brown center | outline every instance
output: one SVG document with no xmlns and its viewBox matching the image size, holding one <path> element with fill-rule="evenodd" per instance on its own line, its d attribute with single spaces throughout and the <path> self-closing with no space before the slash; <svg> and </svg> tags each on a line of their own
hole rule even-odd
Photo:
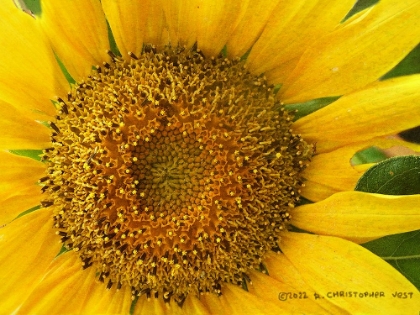
<svg viewBox="0 0 420 315">
<path fill-rule="evenodd" d="M 263 77 L 255 77 L 248 73 L 240 60 L 232 61 L 221 57 L 206 59 L 197 51 L 172 50 L 168 48 L 159 54 L 149 48 L 139 57 L 132 55 L 128 60 L 114 57 L 113 63 L 100 66 L 84 81 L 77 84 L 65 100 L 58 100 L 59 113 L 52 127 L 52 147 L 46 150 L 44 158 L 49 162 L 47 176 L 41 180 L 48 195 L 43 202 L 44 206 L 54 206 L 55 227 L 66 247 L 77 252 L 86 268 L 91 266 L 97 270 L 99 279 L 109 285 L 130 285 L 134 296 L 143 293 L 161 295 L 166 300 L 172 298 L 180 304 L 189 293 L 213 292 L 220 294 L 224 283 L 243 284 L 249 271 L 260 267 L 262 260 L 269 251 L 278 248 L 278 232 L 286 228 L 290 211 L 298 200 L 302 181 L 300 174 L 306 165 L 313 149 L 290 130 L 291 116 L 276 102 L 272 86 L 268 85 Z"/>
</svg>

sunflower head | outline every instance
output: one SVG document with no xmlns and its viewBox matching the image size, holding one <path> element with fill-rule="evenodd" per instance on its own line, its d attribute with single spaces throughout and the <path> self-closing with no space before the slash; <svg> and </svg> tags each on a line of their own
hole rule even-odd
<svg viewBox="0 0 420 315">
<path fill-rule="evenodd" d="M 369 251 L 367 241 L 419 229 L 419 195 L 385 196 L 397 180 L 418 184 L 419 159 L 403 159 L 403 168 L 394 158 L 367 171 L 367 164 L 354 165 L 354 154 L 371 146 L 382 149 L 399 144 L 419 151 L 418 145 L 393 137 L 419 124 L 419 74 L 390 79 L 391 69 L 418 44 L 420 33 L 420 1 L 382 0 L 356 14 L 354 0 L 326 1 L 80 0 L 6 0 L 0 7 L 2 44 L 0 62 L 0 188 L 0 309 L 7 314 L 334 314 L 416 313 L 420 308 L 420 297 L 415 274 L 397 272 L 389 263 L 412 260 L 403 250 L 413 243 L 398 243 L 394 251 Z M 23 2 L 40 4 L 38 12 L 20 12 L 13 3 L 24 9 Z M 395 292 L 405 292 L 406 299 L 400 299 Z"/>
<path fill-rule="evenodd" d="M 286 227 L 290 217 L 289 212 L 298 201 L 302 180 L 300 176 L 311 154 L 311 148 L 291 130 L 291 116 L 275 100 L 273 88 L 264 78 L 251 75 L 240 60 L 230 60 L 222 56 L 205 59 L 197 49 L 169 48 L 157 53 L 153 47 L 147 47 L 139 58 L 132 53 L 125 59 L 113 56 L 113 61 L 96 68 L 87 79 L 76 84 L 66 100 L 59 99 L 57 120 L 50 123 L 53 130 L 52 147 L 43 155 L 49 165 L 42 189 L 48 194 L 43 205 L 55 205 L 55 226 L 65 245 L 79 254 L 85 268 L 92 266 L 97 269 L 100 281 L 107 281 L 107 286 L 131 285 L 134 296 L 141 292 L 157 292 L 167 299 L 172 296 L 179 302 L 189 293 L 213 292 L 219 294 L 223 282 L 245 285 L 246 273 L 259 267 L 267 252 L 278 247 L 278 233 Z"/>
</svg>

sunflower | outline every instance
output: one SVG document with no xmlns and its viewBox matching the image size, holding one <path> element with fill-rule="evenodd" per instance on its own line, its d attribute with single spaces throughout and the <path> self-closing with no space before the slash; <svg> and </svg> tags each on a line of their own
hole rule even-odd
<svg viewBox="0 0 420 315">
<path fill-rule="evenodd" d="M 420 229 L 418 211 L 419 195 L 391 196 L 354 191 L 356 183 L 370 165 L 353 165 L 349 162 L 356 152 L 374 145 L 383 148 L 400 145 L 418 149 L 416 145 L 389 136 L 419 125 L 419 74 L 377 81 L 416 46 L 420 37 L 420 4 L 417 0 L 405 1 L 382 0 L 377 4 L 350 16 L 354 1 L 181 1 L 44 0 L 41 14 L 35 17 L 19 9 L 9 0 L 0 6 L 2 43 L 0 74 L 1 150 L 0 279 L 0 310 L 5 314 L 384 314 L 416 314 L 420 309 L 420 295 L 416 287 L 395 269 L 358 244 L 384 236 Z M 314 99 L 322 99 L 318 110 L 311 111 Z M 395 292 L 405 294 L 406 299 L 396 299 Z"/>
</svg>

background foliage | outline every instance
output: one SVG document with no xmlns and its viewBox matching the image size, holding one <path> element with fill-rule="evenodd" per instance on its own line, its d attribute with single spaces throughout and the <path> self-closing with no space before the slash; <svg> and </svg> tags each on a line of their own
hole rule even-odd
<svg viewBox="0 0 420 315">
<path fill-rule="evenodd" d="M 399 195 L 420 194 L 420 157 L 412 156 L 407 156 L 403 157 L 396 157 L 388 159 L 370 168 L 359 181 L 355 189 L 359 191 L 393 195 Z M 420 230 L 411 232 L 388 236 L 363 244 L 363 246 L 382 258 L 396 268 L 420 290 Z"/>
</svg>

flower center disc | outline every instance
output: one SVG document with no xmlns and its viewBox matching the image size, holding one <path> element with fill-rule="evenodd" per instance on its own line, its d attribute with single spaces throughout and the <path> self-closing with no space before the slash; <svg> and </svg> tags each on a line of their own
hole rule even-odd
<svg viewBox="0 0 420 315">
<path fill-rule="evenodd" d="M 258 269 L 265 254 L 278 246 L 278 232 L 284 229 L 289 219 L 289 211 L 297 201 L 302 182 L 300 176 L 311 154 L 311 148 L 290 130 L 291 117 L 275 100 L 272 86 L 268 86 L 264 78 L 250 75 L 240 60 L 231 61 L 222 57 L 206 59 L 198 51 L 168 50 L 159 53 L 149 48 L 139 57 L 132 55 L 126 60 L 114 56 L 112 63 L 97 68 L 86 80 L 75 85 L 65 102 L 59 98 L 59 112 L 56 122 L 52 124 L 52 147 L 46 150 L 44 158 L 48 161 L 48 174 L 41 180 L 48 195 L 42 206 L 54 206 L 55 227 L 66 247 L 78 253 L 85 268 L 92 266 L 96 269 L 100 281 L 106 281 L 108 286 L 130 285 L 135 296 L 143 293 L 161 295 L 166 300 L 173 299 L 180 304 L 189 293 L 198 294 L 205 292 L 221 293 L 223 283 L 244 284 L 248 270 Z"/>
</svg>

